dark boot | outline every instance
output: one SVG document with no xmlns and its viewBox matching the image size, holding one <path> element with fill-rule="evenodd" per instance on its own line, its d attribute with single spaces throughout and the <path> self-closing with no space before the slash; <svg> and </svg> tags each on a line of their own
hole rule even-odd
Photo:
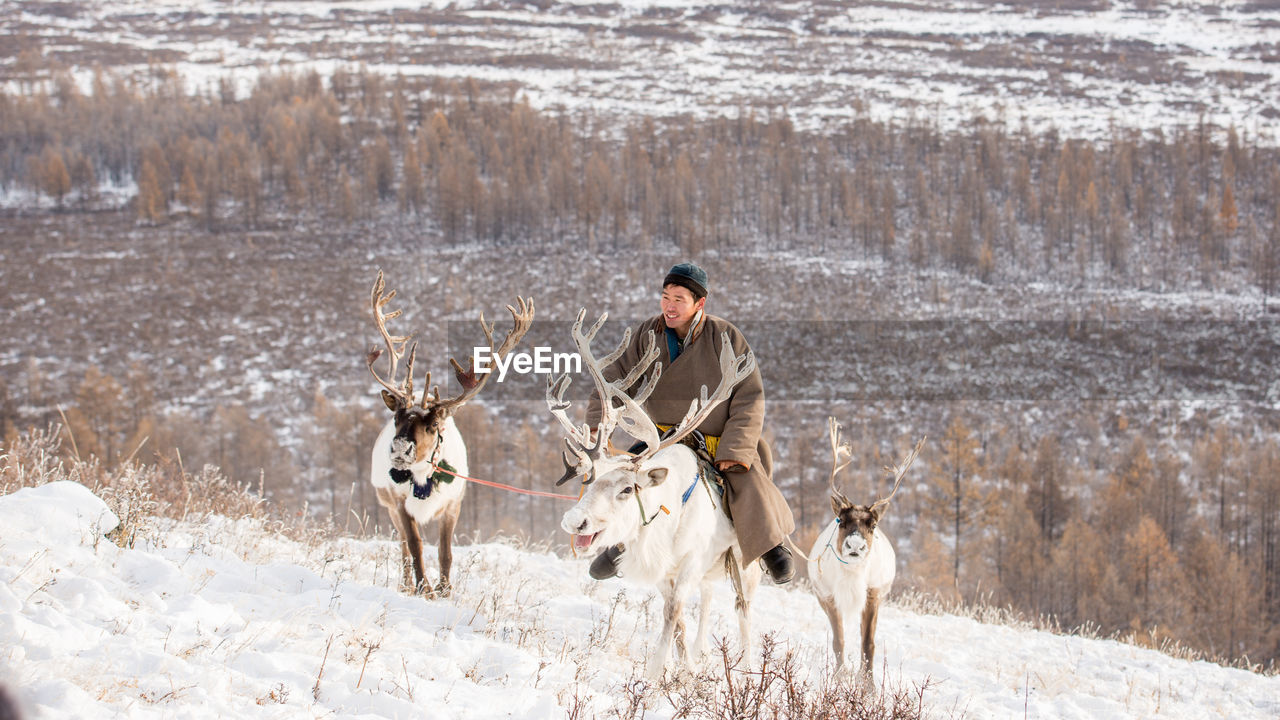
<svg viewBox="0 0 1280 720">
<path fill-rule="evenodd" d="M 598 580 L 608 579 L 617 576 L 618 572 L 617 563 L 624 550 L 623 545 L 619 544 L 608 547 L 597 556 L 590 565 L 589 573 L 592 578 Z"/>
<path fill-rule="evenodd" d="M 794 576 L 794 570 L 791 553 L 784 545 L 780 544 L 764 554 L 761 559 L 773 582 L 778 585 L 787 584 Z"/>
</svg>

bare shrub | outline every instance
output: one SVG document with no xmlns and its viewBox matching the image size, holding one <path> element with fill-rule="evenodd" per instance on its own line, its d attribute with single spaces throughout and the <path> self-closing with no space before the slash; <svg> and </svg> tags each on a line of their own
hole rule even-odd
<svg viewBox="0 0 1280 720">
<path fill-rule="evenodd" d="M 909 687 L 883 687 L 867 691 L 839 676 L 821 676 L 815 681 L 790 648 L 782 652 L 771 633 L 762 639 L 758 669 L 745 669 L 742 655 L 733 653 L 723 639 L 717 645 L 718 667 L 667 683 L 660 689 L 673 707 L 675 718 L 720 718 L 736 720 L 759 720 L 765 718 L 780 720 L 916 720 L 925 717 L 924 695 L 930 683 Z"/>
<path fill-rule="evenodd" d="M 101 498 L 119 519 L 120 525 L 107 536 L 121 547 L 134 547 L 138 541 L 154 537 L 159 528 L 158 519 L 182 520 L 203 518 L 216 515 L 235 520 L 248 518 L 261 522 L 266 529 L 313 547 L 337 535 L 338 531 L 331 518 L 316 519 L 304 508 L 294 513 L 270 507 L 263 494 L 261 480 L 255 490 L 250 484 L 232 482 L 214 465 L 206 465 L 195 475 L 183 469 L 180 456 L 162 457 L 154 465 L 132 461 L 108 471 L 94 455 L 85 460 L 62 455 L 62 427 L 51 427 L 11 436 L 0 450 L 0 495 L 57 481 L 69 480 L 83 485 Z"/>
<path fill-rule="evenodd" d="M 65 471 L 63 459 L 59 456 L 60 444 L 59 436 L 60 428 L 51 426 L 44 430 L 33 429 L 27 433 L 15 435 L 6 440 L 6 446 L 0 454 L 0 495 L 8 494 L 24 487 L 36 487 L 62 478 Z"/>
<path fill-rule="evenodd" d="M 161 504 L 153 493 L 153 480 L 157 473 L 155 468 L 132 465 L 121 468 L 110 476 L 103 476 L 101 484 L 91 489 L 99 496 L 115 514 L 119 520 L 119 525 L 107 534 L 107 538 L 120 547 L 133 548 L 139 540 L 147 540 L 156 537 L 158 533 L 156 521 Z"/>
</svg>

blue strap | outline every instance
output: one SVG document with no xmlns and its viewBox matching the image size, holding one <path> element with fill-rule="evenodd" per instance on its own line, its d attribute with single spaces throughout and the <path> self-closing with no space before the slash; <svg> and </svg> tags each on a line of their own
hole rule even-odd
<svg viewBox="0 0 1280 720">
<path fill-rule="evenodd" d="M 825 550 L 830 550 L 835 559 L 842 564 L 848 565 L 850 562 L 844 560 L 832 545 L 832 542 L 838 533 L 838 529 L 837 531 L 833 531 L 827 542 Z M 837 529 L 840 523 L 840 519 L 837 515 L 836 521 Z"/>
<path fill-rule="evenodd" d="M 701 478 L 702 472 L 700 467 L 698 471 L 695 475 L 693 482 L 682 495 L 682 504 L 686 504 Z"/>
<path fill-rule="evenodd" d="M 680 346 L 679 339 L 675 330 L 669 327 L 665 329 L 670 361 L 674 362 L 680 353 Z"/>
</svg>

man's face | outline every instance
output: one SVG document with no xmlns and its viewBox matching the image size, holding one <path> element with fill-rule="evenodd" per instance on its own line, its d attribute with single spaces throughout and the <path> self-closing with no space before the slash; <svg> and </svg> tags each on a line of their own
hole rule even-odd
<svg viewBox="0 0 1280 720">
<path fill-rule="evenodd" d="M 706 298 L 696 299 L 694 295 L 689 289 L 679 285 L 669 284 L 663 288 L 661 299 L 661 308 L 667 327 L 681 331 L 687 330 L 697 312 L 702 309 L 706 302 Z"/>
</svg>

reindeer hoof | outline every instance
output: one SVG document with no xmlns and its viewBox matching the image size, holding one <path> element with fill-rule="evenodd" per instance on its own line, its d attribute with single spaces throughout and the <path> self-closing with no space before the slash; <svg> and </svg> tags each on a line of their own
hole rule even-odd
<svg viewBox="0 0 1280 720">
<path fill-rule="evenodd" d="M 439 599 L 448 598 L 451 594 L 452 588 L 450 583 L 443 580 L 433 588 L 428 591 L 425 595 L 427 599 Z"/>
</svg>

